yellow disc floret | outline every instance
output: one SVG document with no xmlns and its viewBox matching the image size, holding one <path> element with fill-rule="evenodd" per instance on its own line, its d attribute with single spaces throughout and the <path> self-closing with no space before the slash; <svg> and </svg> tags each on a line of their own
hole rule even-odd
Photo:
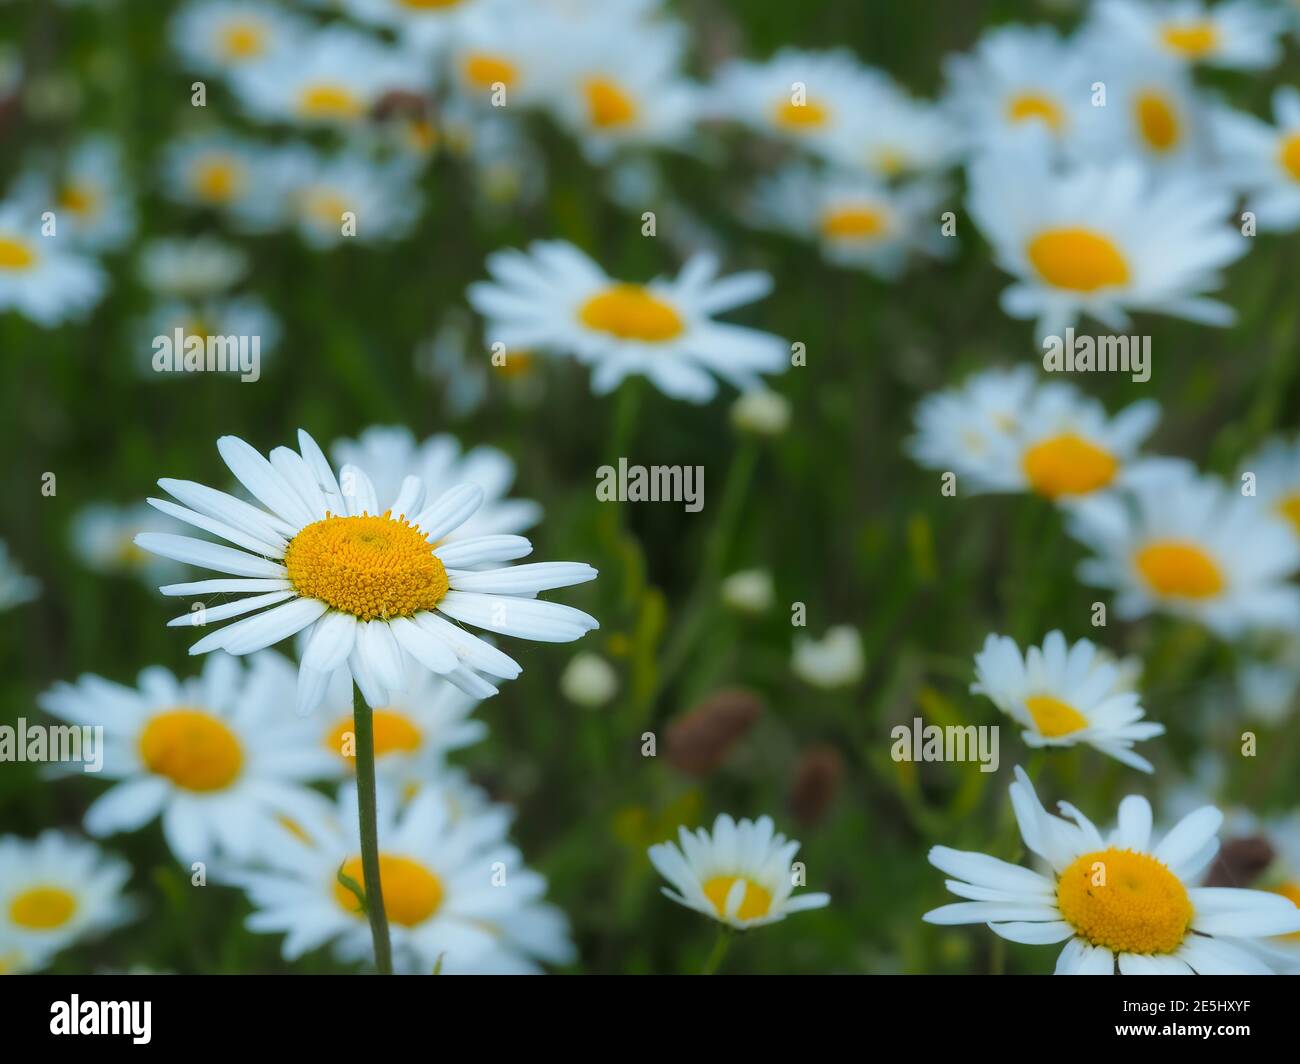
<svg viewBox="0 0 1300 1064">
<path fill-rule="evenodd" d="M 303 528 L 288 544 L 284 560 L 290 582 L 301 596 L 319 599 L 335 609 L 366 621 L 411 616 L 417 612 L 434 608 L 450 588 L 446 570 L 419 528 L 404 519 L 395 519 L 387 512 L 382 516 L 328 516 Z"/>
<path fill-rule="evenodd" d="M 380 757 L 395 753 L 411 753 L 419 750 L 422 739 L 421 730 L 403 713 L 391 709 L 375 708 L 373 712 L 373 735 L 375 756 Z M 350 714 L 338 720 L 326 738 L 326 746 L 350 764 L 353 759 L 354 736 L 352 736 L 354 721 Z"/>
<path fill-rule="evenodd" d="M 675 309 L 668 303 L 658 298 L 642 286 L 633 284 L 615 284 L 587 300 L 581 307 L 578 315 L 581 321 L 590 328 L 611 334 L 621 339 L 651 342 L 663 342 L 677 337 L 684 330 L 684 324 Z"/>
<path fill-rule="evenodd" d="M 1062 917 L 1075 928 L 1079 936 L 1096 946 L 1105 947 L 1117 953 L 1166 954 L 1176 951 L 1187 936 L 1194 912 L 1187 890 L 1179 879 L 1160 861 L 1147 854 L 1113 848 L 1081 855 L 1062 874 L 1057 885 L 1057 901 Z"/>
<path fill-rule="evenodd" d="M 1042 440 L 1027 449 L 1022 457 L 1022 464 L 1027 480 L 1034 491 L 1050 499 L 1068 495 L 1084 495 L 1109 485 L 1118 470 L 1118 462 L 1109 452 L 1074 433 L 1066 433 L 1061 435 Z"/>
<path fill-rule="evenodd" d="M 745 876 L 716 876 L 704 883 L 702 889 L 705 895 L 713 906 L 719 917 L 724 917 L 727 898 L 734 884 L 738 881 L 745 883 L 743 896 L 735 917 L 742 920 L 758 919 L 768 915 L 772 901 L 772 893 L 766 888 Z"/>
<path fill-rule="evenodd" d="M 55 929 L 64 925 L 71 919 L 77 908 L 77 898 L 63 887 L 43 885 L 32 887 L 18 894 L 11 901 L 9 911 L 10 920 L 18 926 L 30 930 L 43 931 Z"/>
<path fill-rule="evenodd" d="M 405 927 L 417 926 L 432 917 L 442 905 L 444 890 L 441 880 L 422 864 L 408 857 L 388 854 L 379 854 L 379 876 L 384 905 L 389 921 Z M 335 882 L 334 895 L 338 904 L 348 912 L 360 916 L 358 901 L 353 891 L 340 882 Z M 364 883 L 362 860 L 358 855 L 349 859 L 342 866 L 342 873 L 359 885 Z"/>
<path fill-rule="evenodd" d="M 1134 560 L 1136 567 L 1151 589 L 1159 595 L 1178 598 L 1205 599 L 1219 595 L 1225 589 L 1225 581 L 1219 565 L 1205 550 L 1195 543 L 1175 540 L 1162 540 L 1149 543 L 1136 552 Z"/>
<path fill-rule="evenodd" d="M 180 788 L 196 792 L 209 792 L 225 789 L 239 777 L 244 757 L 240 740 L 222 720 L 202 710 L 182 707 L 161 712 L 151 719 L 140 734 L 139 749 L 142 761 L 151 772 L 169 779 Z"/>
<path fill-rule="evenodd" d="M 1026 697 L 1024 703 L 1039 733 L 1047 738 L 1058 738 L 1078 732 L 1088 726 L 1088 720 L 1071 705 L 1052 696 L 1039 694 Z"/>
<path fill-rule="evenodd" d="M 1129 280 L 1129 270 L 1123 254 L 1108 237 L 1081 227 L 1066 227 L 1047 230 L 1038 234 L 1028 244 L 1026 252 L 1030 262 L 1043 280 L 1054 287 L 1088 293 L 1107 287 L 1122 285 Z"/>
</svg>

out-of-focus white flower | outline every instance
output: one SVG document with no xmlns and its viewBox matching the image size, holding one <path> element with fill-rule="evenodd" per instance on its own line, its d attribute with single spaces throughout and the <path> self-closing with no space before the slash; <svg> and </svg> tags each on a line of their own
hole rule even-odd
<svg viewBox="0 0 1300 1064">
<path fill-rule="evenodd" d="M 1208 5 L 1204 0 L 1099 0 L 1091 12 L 1096 23 L 1092 32 L 1111 46 L 1132 45 L 1189 64 L 1200 64 L 1246 70 L 1261 70 L 1275 65 L 1283 53 L 1278 39 L 1284 28 L 1284 13 L 1256 0 L 1226 0 Z"/>
<path fill-rule="evenodd" d="M 1223 178 L 1246 194 L 1247 206 L 1256 216 L 1258 228 L 1265 231 L 1290 231 L 1300 226 L 1300 91 L 1291 85 L 1277 88 L 1273 98 L 1274 126 L 1252 116 L 1222 108 L 1215 111 L 1214 124 L 1216 139 L 1223 161 Z"/>
<path fill-rule="evenodd" d="M 199 237 L 191 239 L 160 239 L 149 242 L 142 250 L 139 266 L 140 278 L 145 285 L 157 294 L 191 299 L 210 295 L 228 288 L 245 276 L 248 264 L 247 256 L 242 250 L 210 237 Z"/>
<path fill-rule="evenodd" d="M 40 594 L 40 583 L 34 578 L 26 574 L 10 556 L 8 545 L 4 540 L 0 540 L 0 612 L 33 600 Z"/>
<path fill-rule="evenodd" d="M 618 691 L 618 675 L 606 659 L 590 652 L 579 652 L 569 662 L 560 677 L 560 689 L 564 696 L 577 705 L 587 708 L 597 708 L 609 702 Z"/>
<path fill-rule="evenodd" d="M 68 236 L 75 248 L 97 252 L 116 250 L 129 240 L 135 228 L 135 212 L 123 173 L 120 146 L 108 136 L 95 135 L 86 138 L 76 145 L 61 167 L 48 158 L 41 161 L 40 169 L 26 172 L 15 185 L 14 198 L 29 203 L 38 215 L 48 211 L 54 214 L 60 236 Z"/>
<path fill-rule="evenodd" d="M 731 406 L 731 422 L 740 430 L 764 436 L 778 436 L 784 433 L 790 422 L 790 403 L 782 394 L 765 388 L 744 391 Z"/>
<path fill-rule="evenodd" d="M 73 550 L 84 564 L 93 571 L 104 574 L 133 576 L 150 586 L 172 577 L 179 569 L 176 564 L 147 553 L 133 543 L 134 536 L 143 531 L 176 532 L 180 526 L 143 503 L 121 506 L 105 503 L 94 503 L 81 508 L 72 520 L 70 534 Z"/>
<path fill-rule="evenodd" d="M 805 635 L 795 637 L 791 666 L 796 675 L 813 686 L 829 689 L 851 686 L 861 678 L 864 670 L 864 661 L 860 633 L 851 625 L 839 625 L 828 629 L 820 641 Z"/>
<path fill-rule="evenodd" d="M 41 209 L 29 202 L 16 200 L 0 202 L 0 312 L 11 309 L 42 327 L 51 328 L 66 320 L 83 317 L 100 298 L 106 287 L 106 274 L 95 260 L 76 250 L 73 235 L 46 235 L 42 233 Z"/>
<path fill-rule="evenodd" d="M 184 204 L 215 210 L 231 221 L 237 229 L 252 232 L 265 232 L 281 220 L 280 203 L 271 186 L 277 150 L 222 133 L 186 137 L 167 145 L 162 168 L 164 191 L 171 199 Z"/>
<path fill-rule="evenodd" d="M 775 600 L 775 592 L 772 574 L 767 569 L 749 569 L 735 572 L 722 581 L 720 589 L 721 598 L 725 605 L 740 612 L 757 615 L 767 612 L 772 606 Z"/>
<path fill-rule="evenodd" d="M 180 8 L 170 20 L 169 35 L 172 46 L 190 67 L 204 72 L 223 73 L 261 62 L 293 63 L 295 44 L 311 32 L 311 23 L 270 4 L 240 0 L 192 0 Z"/>
</svg>

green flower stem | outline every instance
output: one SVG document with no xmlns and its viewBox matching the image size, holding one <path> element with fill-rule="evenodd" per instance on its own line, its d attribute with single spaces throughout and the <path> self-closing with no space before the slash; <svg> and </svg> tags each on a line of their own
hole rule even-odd
<svg viewBox="0 0 1300 1064">
<path fill-rule="evenodd" d="M 353 703 L 356 780 L 358 800 L 361 852 L 366 908 L 371 929 L 377 970 L 381 974 L 392 974 L 391 944 L 380 879 L 379 846 L 377 823 L 376 775 L 372 709 L 354 686 Z"/>
<path fill-rule="evenodd" d="M 713 947 L 700 973 L 702 975 L 713 975 L 717 973 L 734 937 L 734 931 L 727 925 L 721 924 Z"/>
</svg>

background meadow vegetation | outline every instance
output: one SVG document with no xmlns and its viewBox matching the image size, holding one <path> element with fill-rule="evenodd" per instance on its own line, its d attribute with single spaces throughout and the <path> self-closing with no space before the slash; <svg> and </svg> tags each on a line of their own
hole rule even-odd
<svg viewBox="0 0 1300 1064">
<path fill-rule="evenodd" d="M 0 454 L 4 455 L 3 538 L 44 589 L 38 601 L 0 615 L 0 721 L 38 718 L 37 694 L 87 671 L 127 684 L 150 663 L 189 675 L 188 640 L 163 626 L 174 609 L 135 579 L 92 574 L 69 547 L 70 522 L 88 503 L 140 501 L 163 475 L 225 485 L 216 437 L 235 433 L 265 453 L 304 426 L 323 444 L 380 423 L 501 447 L 518 465 L 514 495 L 542 502 L 546 518 L 531 534 L 539 557 L 588 560 L 602 575 L 564 598 L 602 621 L 581 646 L 514 643 L 524 674 L 477 710 L 491 736 L 452 758 L 518 815 L 513 837 L 572 923 L 581 973 L 698 971 L 714 940 L 713 924 L 663 898 L 645 847 L 717 815 L 771 816 L 802 843 L 810 888 L 831 893 L 831 906 L 740 937 L 725 960 L 732 972 L 1044 972 L 1045 954 L 976 929 L 923 926 L 920 914 L 948 899 L 925 853 L 935 843 L 1023 858 L 1006 792 L 1013 764 L 1034 762 L 1038 793 L 1108 821 L 1121 795 L 1142 790 L 1156 805 L 1209 754 L 1225 763 L 1224 795 L 1262 813 L 1295 804 L 1300 767 L 1300 726 L 1245 724 L 1232 682 L 1233 652 L 1200 628 L 1161 617 L 1091 628 L 1092 592 L 1073 576 L 1084 549 L 1064 535 L 1059 511 L 1035 496 L 941 497 L 938 474 L 920 469 L 902 451 L 917 400 L 979 368 L 1037 362 L 1030 324 L 1006 318 L 996 300 L 1006 282 L 952 191 L 960 249 L 949 262 L 924 262 L 894 285 L 824 263 L 814 247 L 746 227 L 733 208 L 768 160 L 754 138 L 721 131 L 699 156 L 658 155 L 670 196 L 637 208 L 612 200 L 606 176 L 542 119 L 529 119 L 539 196 L 523 203 L 493 200 L 454 150 L 440 152 L 421 180 L 422 217 L 409 239 L 314 252 L 286 233 L 241 238 L 157 193 L 160 149 L 200 119 L 273 142 L 277 135 L 247 123 L 217 78 L 209 79 L 207 115 L 190 107 L 190 82 L 165 42 L 166 3 L 15 3 L 0 8 L 1 39 L 20 49 L 29 77 L 48 81 L 49 114 L 0 114 L 0 180 L 10 181 L 33 149 L 56 150 L 92 128 L 119 139 L 138 200 L 138 239 L 108 258 L 110 293 L 83 322 L 44 331 L 12 313 L 0 315 Z M 572 240 L 617 277 L 672 273 L 702 238 L 721 249 L 724 270 L 770 270 L 776 291 L 732 318 L 806 344 L 807 362 L 770 382 L 793 404 L 789 430 L 773 440 L 740 435 L 726 417 L 730 394 L 697 408 L 632 382 L 611 397 L 593 397 L 583 367 L 557 359 L 508 373 L 492 368 L 463 295 L 491 251 L 544 237 Z M 1295 427 L 1300 401 L 1300 246 L 1294 236 L 1264 236 L 1230 274 L 1223 297 L 1240 315 L 1229 330 L 1143 316 L 1155 355 L 1148 384 L 1106 374 L 1072 380 L 1113 410 L 1145 396 L 1160 400 L 1164 415 L 1149 448 L 1227 475 L 1268 434 Z M 1145 661 L 1145 707 L 1170 733 L 1142 748 L 1158 767 L 1148 779 L 1085 747 L 1034 755 L 1004 726 L 996 775 L 969 764 L 894 764 L 889 729 L 901 722 L 1004 724 L 991 702 L 969 694 L 973 655 L 991 630 L 1031 644 L 1055 627 Z M 936 92 L 944 55 L 969 48 L 985 28 L 1011 19 L 1073 25 L 1069 3 L 818 3 L 710 0 L 674 6 L 695 31 L 699 68 L 737 50 L 761 58 L 781 46 L 846 47 L 922 95 Z M 246 290 L 264 297 L 284 329 L 256 384 L 206 374 L 147 380 L 135 372 L 150 298 L 135 273 L 142 238 L 221 234 L 250 253 Z M 195 889 L 153 825 L 105 844 L 131 860 L 141 920 L 57 957 L 53 971 L 145 969 L 176 972 L 343 971 L 324 948 L 286 966 L 276 937 L 247 932 L 244 895 L 219 885 Z M 755 693 L 764 710 L 719 769 L 701 778 L 680 771 L 664 753 L 670 723 L 711 696 L 738 687 Z M 0 831 L 29 836 L 48 826 L 74 827 L 104 784 L 90 775 L 47 783 L 34 765 L 0 764 Z M 595 470 L 619 460 L 705 466 L 705 506 L 599 504 Z M 838 624 L 861 630 L 867 669 L 858 684 L 839 692 L 814 689 L 790 672 L 792 638 Z M 416 362 L 439 326 L 459 310 L 473 329 L 467 358 L 489 375 L 485 402 L 464 413 Z M 617 667 L 620 693 L 603 709 L 580 708 L 560 695 L 560 673 L 577 650 L 597 651 Z M 763 617 L 738 616 L 719 602 L 719 579 L 752 566 L 772 571 L 777 604 Z M 1294 42 L 1274 75 L 1212 75 L 1236 106 L 1264 114 L 1273 87 L 1300 59 Z M 826 768 L 827 800 L 792 804 L 793 780 L 811 750 Z M 1246 726 L 1261 735 L 1257 759 L 1236 756 Z M 641 236 L 641 209 L 657 212 L 657 236 Z M 794 602 L 806 604 L 808 629 L 791 627 Z M 659 757 L 641 756 L 645 731 L 657 734 Z M 57 494 L 41 494 L 44 474 L 57 476 Z"/>
</svg>

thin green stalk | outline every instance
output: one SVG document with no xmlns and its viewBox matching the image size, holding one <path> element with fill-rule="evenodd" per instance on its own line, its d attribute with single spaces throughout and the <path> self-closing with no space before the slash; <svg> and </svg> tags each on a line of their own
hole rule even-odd
<svg viewBox="0 0 1300 1064">
<path fill-rule="evenodd" d="M 734 937 L 734 931 L 728 926 L 723 924 L 719 926 L 718 934 L 713 947 L 700 973 L 702 975 L 713 975 L 717 973 Z"/>
<path fill-rule="evenodd" d="M 355 756 L 362 866 L 366 907 L 372 934 L 377 969 L 380 974 L 392 974 L 391 944 L 380 879 L 379 844 L 377 827 L 375 758 L 372 709 L 354 686 L 353 703 L 354 731 L 356 746 Z"/>
</svg>

